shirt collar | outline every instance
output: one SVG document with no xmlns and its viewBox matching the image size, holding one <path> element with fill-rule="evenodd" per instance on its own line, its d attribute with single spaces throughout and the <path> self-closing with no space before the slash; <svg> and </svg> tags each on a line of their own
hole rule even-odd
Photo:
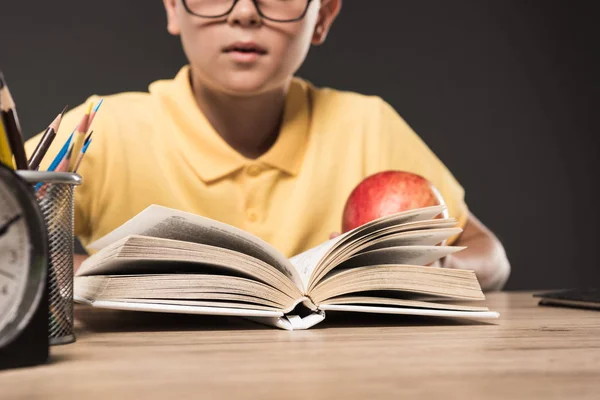
<svg viewBox="0 0 600 400">
<path fill-rule="evenodd" d="M 187 162 L 193 167 L 202 180 L 208 183 L 223 178 L 248 164 L 257 163 L 264 163 L 291 175 L 297 175 L 301 166 L 309 136 L 310 116 L 309 91 L 306 82 L 296 78 L 292 80 L 286 100 L 281 131 L 273 146 L 264 154 L 256 160 L 248 159 L 229 146 L 215 130 L 199 108 L 193 94 L 189 77 L 189 66 L 184 66 L 173 80 L 155 82 L 150 87 L 150 93 L 158 95 L 175 127 L 174 139 L 179 141 L 179 145 Z"/>
</svg>

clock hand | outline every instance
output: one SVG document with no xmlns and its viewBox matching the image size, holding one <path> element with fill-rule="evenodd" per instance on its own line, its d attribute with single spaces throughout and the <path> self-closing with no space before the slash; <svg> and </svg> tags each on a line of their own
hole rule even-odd
<svg viewBox="0 0 600 400">
<path fill-rule="evenodd" d="M 19 215 L 16 215 L 7 221 L 4 225 L 0 226 L 0 237 L 7 233 L 7 232 L 11 225 L 18 221 L 22 216 L 22 214 L 17 214 Z"/>
<path fill-rule="evenodd" d="M 0 275 L 2 275 L 9 279 L 14 280 L 15 280 L 15 276 L 14 275 L 7 272 L 3 270 L 0 270 Z"/>
</svg>

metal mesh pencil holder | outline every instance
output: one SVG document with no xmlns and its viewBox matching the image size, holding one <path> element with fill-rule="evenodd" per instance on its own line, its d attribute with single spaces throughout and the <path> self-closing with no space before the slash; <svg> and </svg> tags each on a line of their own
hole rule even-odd
<svg viewBox="0 0 600 400">
<path fill-rule="evenodd" d="M 73 307 L 73 291 L 74 269 L 73 261 L 74 243 L 74 199 L 75 187 L 81 184 L 82 180 L 79 175 L 72 173 L 44 172 L 31 171 L 16 171 L 24 180 L 34 186 L 37 200 L 44 217 L 48 234 L 49 248 L 49 267 L 48 271 L 49 299 L 49 339 L 51 345 L 69 344 L 75 341 Z"/>
</svg>

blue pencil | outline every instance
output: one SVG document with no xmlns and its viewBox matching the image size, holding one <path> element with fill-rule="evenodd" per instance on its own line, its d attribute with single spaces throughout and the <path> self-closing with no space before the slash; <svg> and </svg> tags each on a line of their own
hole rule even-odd
<svg viewBox="0 0 600 400">
<path fill-rule="evenodd" d="M 81 162 L 89 146 L 92 143 L 93 139 L 91 138 L 87 138 L 89 139 L 84 145 L 82 149 L 79 157 L 73 171 L 75 173 L 78 169 Z"/>
<path fill-rule="evenodd" d="M 104 99 L 100 99 L 100 100 L 96 106 L 94 107 L 93 111 L 94 113 L 98 112 L 99 109 L 102 104 Z"/>
<path fill-rule="evenodd" d="M 65 156 L 68 151 L 74 132 L 73 132 L 63 146 L 55 158 L 50 165 L 48 169 L 48 171 L 54 171 L 60 163 Z M 38 191 L 41 187 L 43 185 L 42 181 L 35 186 L 35 190 Z"/>
<path fill-rule="evenodd" d="M 58 166 L 67 153 L 70 146 L 70 144 L 74 134 L 74 132 L 72 132 L 68 139 L 63 146 L 51 164 L 48 169 L 48 171 L 54 171 Z"/>
</svg>

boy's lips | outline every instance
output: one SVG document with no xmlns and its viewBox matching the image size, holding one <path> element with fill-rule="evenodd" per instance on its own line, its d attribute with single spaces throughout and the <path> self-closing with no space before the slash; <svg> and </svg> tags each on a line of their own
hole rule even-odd
<svg viewBox="0 0 600 400">
<path fill-rule="evenodd" d="M 236 42 L 224 48 L 223 51 L 225 54 L 229 54 L 235 61 L 242 62 L 255 62 L 258 58 L 267 54 L 267 50 L 263 47 L 253 42 Z"/>
</svg>

